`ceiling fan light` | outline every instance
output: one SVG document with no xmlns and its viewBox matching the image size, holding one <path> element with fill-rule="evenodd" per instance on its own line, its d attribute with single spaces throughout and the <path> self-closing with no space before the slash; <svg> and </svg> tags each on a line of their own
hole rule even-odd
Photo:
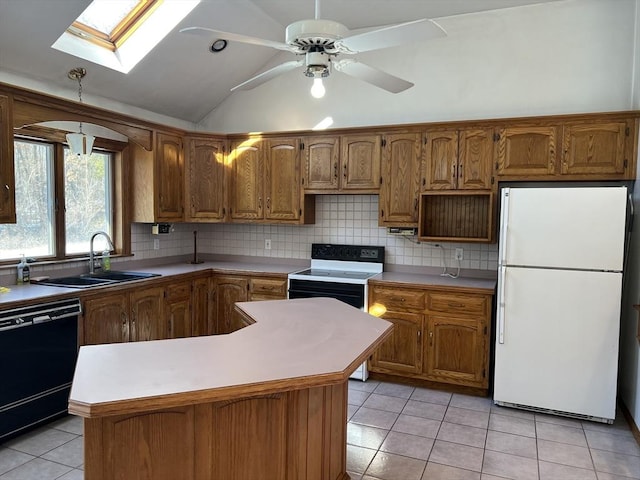
<svg viewBox="0 0 640 480">
<path fill-rule="evenodd" d="M 85 156 L 90 155 L 92 150 L 95 139 L 95 137 L 81 133 L 68 133 L 66 136 L 67 142 L 71 151 L 71 153 L 80 156 Z"/>
<path fill-rule="evenodd" d="M 326 90 L 323 84 L 322 79 L 321 77 L 317 77 L 313 79 L 313 84 L 311 88 L 310 92 L 313 97 L 318 99 L 323 98 L 326 92 Z"/>
</svg>

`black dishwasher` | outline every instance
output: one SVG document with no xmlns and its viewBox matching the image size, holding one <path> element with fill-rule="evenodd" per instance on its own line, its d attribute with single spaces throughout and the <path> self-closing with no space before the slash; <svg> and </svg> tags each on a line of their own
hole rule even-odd
<svg viewBox="0 0 640 480">
<path fill-rule="evenodd" d="M 75 298 L 8 310 L 0 311 L 0 366 L 1 370 L 0 383 L 0 442 L 47 421 L 66 414 L 70 389 L 78 353 L 78 318 L 81 311 L 80 299 Z"/>
</svg>

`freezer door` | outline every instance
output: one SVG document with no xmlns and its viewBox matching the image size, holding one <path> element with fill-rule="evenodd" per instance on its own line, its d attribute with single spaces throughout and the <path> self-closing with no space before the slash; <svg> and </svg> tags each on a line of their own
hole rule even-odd
<svg viewBox="0 0 640 480">
<path fill-rule="evenodd" d="M 533 266 L 559 268 L 571 268 L 591 270 L 621 271 L 623 264 L 627 194 L 627 187 L 527 188 L 510 188 L 501 191 L 500 265 Z"/>
<path fill-rule="evenodd" d="M 499 303 L 504 304 L 503 319 L 496 340 L 494 384 L 494 401 L 515 404 L 607 419 L 615 418 L 615 408 L 622 273 L 589 272 L 518 268 L 507 268 L 498 280 L 505 283 Z"/>
</svg>

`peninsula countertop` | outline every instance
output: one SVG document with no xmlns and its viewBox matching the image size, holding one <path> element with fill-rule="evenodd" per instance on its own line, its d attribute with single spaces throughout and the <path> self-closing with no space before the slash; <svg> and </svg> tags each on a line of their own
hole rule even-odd
<svg viewBox="0 0 640 480">
<path fill-rule="evenodd" d="M 344 382 L 355 368 L 366 359 L 391 332 L 392 324 L 334 299 L 313 298 L 294 300 L 280 300 L 237 303 L 237 309 L 256 323 L 230 334 L 144 342 L 83 346 L 80 350 L 69 401 L 69 412 L 89 418 L 157 409 L 285 391 Z"/>
</svg>

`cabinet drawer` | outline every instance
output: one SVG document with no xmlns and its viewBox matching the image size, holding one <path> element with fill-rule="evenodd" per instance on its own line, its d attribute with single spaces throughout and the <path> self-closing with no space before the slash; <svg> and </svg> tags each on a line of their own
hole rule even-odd
<svg viewBox="0 0 640 480">
<path fill-rule="evenodd" d="M 370 296 L 370 305 L 375 303 L 380 304 L 389 309 L 397 308 L 404 309 L 410 309 L 423 310 L 425 303 L 425 292 L 419 290 L 397 289 L 373 287 Z"/>
<path fill-rule="evenodd" d="M 191 292 L 191 282 L 185 282 L 183 283 L 174 284 L 166 287 L 166 296 L 169 300 L 189 297 Z"/>
<path fill-rule="evenodd" d="M 282 298 L 286 298 L 286 279 L 255 278 L 250 279 L 250 291 L 252 296 L 256 294 L 274 296 L 278 296 Z"/>
<path fill-rule="evenodd" d="M 487 316 L 489 309 L 489 297 L 481 295 L 472 295 L 440 293 L 430 293 L 428 297 L 428 310 L 438 312 L 482 316 Z"/>
</svg>

